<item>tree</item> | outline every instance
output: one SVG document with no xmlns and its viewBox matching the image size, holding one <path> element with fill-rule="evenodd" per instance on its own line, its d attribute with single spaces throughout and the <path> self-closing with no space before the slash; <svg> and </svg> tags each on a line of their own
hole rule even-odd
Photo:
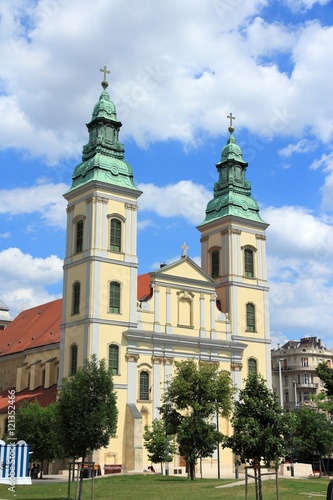
<svg viewBox="0 0 333 500">
<path fill-rule="evenodd" d="M 161 463 L 161 472 L 163 475 L 163 462 L 171 462 L 173 458 L 173 454 L 175 453 L 175 446 L 170 439 L 166 432 L 165 424 L 163 420 L 153 419 L 151 431 L 147 425 L 145 426 L 144 441 L 145 441 L 144 445 L 148 452 L 148 459 L 153 463 Z"/>
<path fill-rule="evenodd" d="M 168 432 L 176 433 L 180 452 L 188 464 L 191 478 L 193 481 L 195 465 L 199 457 L 203 458 L 212 455 L 221 439 L 221 434 L 216 431 L 215 425 L 210 422 L 213 415 L 227 416 L 231 413 L 233 389 L 230 374 L 224 371 L 219 371 L 217 363 L 202 362 L 196 363 L 193 359 L 175 363 L 175 375 L 167 387 L 162 406 L 160 410 Z"/>
<path fill-rule="evenodd" d="M 316 457 L 320 459 L 331 454 L 333 446 L 333 427 L 331 421 L 327 419 L 326 415 L 314 408 L 301 408 L 292 412 L 293 424 L 293 429 L 291 443 L 294 452 L 299 462 L 312 463 Z"/>
<path fill-rule="evenodd" d="M 329 397 L 333 396 L 333 369 L 329 368 L 325 362 L 323 362 L 318 364 L 316 368 L 316 373 L 319 377 L 324 383 L 324 386 L 328 397 Z"/>
<path fill-rule="evenodd" d="M 285 456 L 286 452 L 286 443 L 284 438 L 289 432 L 289 417 L 278 404 L 273 392 L 267 387 L 266 382 L 261 375 L 254 374 L 250 374 L 246 380 L 245 387 L 239 393 L 239 399 L 235 403 L 234 410 L 234 414 L 231 420 L 234 430 L 233 436 L 226 438 L 223 443 L 224 447 L 231 448 L 234 454 L 238 456 L 238 462 L 243 463 L 247 463 L 254 467 L 256 475 L 257 473 L 257 468 L 262 461 L 267 465 L 271 463 L 277 464 L 281 457 Z M 259 489 L 257 493 L 257 498 L 262 498 L 261 485 L 259 481 Z"/>
<path fill-rule="evenodd" d="M 63 458 L 64 452 L 60 442 L 58 431 L 58 410 L 57 403 L 52 403 L 46 407 L 43 407 L 36 401 L 23 404 L 18 408 L 16 416 L 16 432 L 19 439 L 23 439 L 30 445 L 32 453 L 32 460 L 42 462 L 41 471 L 41 476 L 43 469 L 43 461 L 50 461 L 56 459 Z"/>
<path fill-rule="evenodd" d="M 61 392 L 58 399 L 59 411 L 59 430 L 66 456 L 76 459 L 82 457 L 82 465 L 89 452 L 107 446 L 111 437 L 116 434 L 118 413 L 116 405 L 116 397 L 111 374 L 104 359 L 98 361 L 97 356 L 93 354 L 89 360 L 85 360 L 82 368 L 77 371 L 75 375 L 68 379 L 63 379 Z M 83 473 L 81 476 L 79 495 L 80 500 L 82 497 Z"/>
<path fill-rule="evenodd" d="M 198 414 L 194 413 L 194 414 L 185 416 L 182 420 L 180 425 L 178 428 L 177 436 L 179 448 L 179 453 L 185 458 L 189 468 L 189 475 L 192 481 L 194 478 L 196 460 L 212 456 L 219 443 L 222 441 L 222 434 L 217 431 L 215 425 L 209 422 L 204 418 Z"/>
<path fill-rule="evenodd" d="M 118 411 L 116 405 L 116 396 L 113 385 L 112 376 L 107 367 L 104 359 L 98 361 L 97 356 L 93 355 L 90 360 L 85 360 L 83 367 L 79 369 L 73 377 L 63 380 L 62 388 L 58 399 L 60 423 L 60 433 L 62 437 L 64 449 L 67 457 L 77 458 L 82 457 L 83 462 L 89 453 L 108 445 L 111 436 L 116 434 Z"/>
</svg>

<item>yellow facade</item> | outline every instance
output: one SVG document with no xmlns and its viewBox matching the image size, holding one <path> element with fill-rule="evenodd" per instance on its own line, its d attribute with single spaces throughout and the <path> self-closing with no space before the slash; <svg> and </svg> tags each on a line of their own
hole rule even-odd
<svg viewBox="0 0 333 500">
<path fill-rule="evenodd" d="M 117 434 L 106 448 L 95 453 L 93 459 L 102 466 L 109 464 L 122 464 L 124 471 L 141 471 L 149 466 L 146 450 L 143 445 L 143 429 L 159 416 L 158 411 L 166 382 L 173 376 L 174 362 L 186 359 L 217 362 L 221 369 L 230 371 L 235 388 L 240 388 L 250 369 L 259 372 L 270 382 L 270 347 L 267 280 L 266 276 L 265 223 L 259 218 L 252 220 L 246 216 L 229 215 L 210 220 L 200 226 L 202 263 L 200 268 L 185 254 L 176 262 L 149 274 L 149 293 L 142 296 L 137 294 L 137 199 L 141 193 L 127 180 L 119 182 L 119 168 L 115 166 L 88 181 L 85 175 L 90 166 L 83 163 L 75 169 L 77 179 L 65 197 L 68 203 L 66 253 L 64 265 L 64 287 L 60 366 L 60 378 L 71 375 L 74 369 L 93 354 L 107 359 L 114 372 L 113 378 L 118 400 L 119 416 Z M 102 104 L 107 94 L 103 92 L 98 109 L 89 125 L 90 141 L 84 149 L 93 151 L 96 141 L 95 127 L 103 128 L 107 120 Z M 220 450 L 220 463 L 222 471 L 233 472 L 234 458 L 230 450 Z M 203 462 L 204 475 L 217 475 L 217 455 Z M 230 422 L 221 419 L 219 426 L 221 431 L 228 434 L 232 431 Z M 169 471 L 182 466 L 181 458 L 176 455 Z M 213 277 L 212 260 L 217 257 L 217 275 Z M 246 270 L 245 253 L 251 260 L 251 272 Z M 119 129 L 121 124 L 113 119 L 112 126 Z M 241 167 L 237 167 L 237 177 L 241 180 Z"/>
</svg>

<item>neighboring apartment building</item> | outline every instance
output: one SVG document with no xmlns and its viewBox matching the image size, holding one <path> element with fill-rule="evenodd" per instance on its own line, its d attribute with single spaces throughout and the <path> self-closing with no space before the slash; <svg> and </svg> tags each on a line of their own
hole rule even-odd
<svg viewBox="0 0 333 500">
<path fill-rule="evenodd" d="M 322 382 L 316 374 L 316 368 L 320 362 L 325 362 L 329 367 L 333 367 L 333 349 L 327 349 L 317 337 L 305 337 L 297 341 L 289 341 L 281 347 L 271 351 L 272 369 L 272 383 L 273 389 L 279 401 L 282 399 L 283 407 L 290 410 L 305 404 L 310 406 L 312 397 L 316 394 L 320 393 L 324 387 Z"/>
</svg>

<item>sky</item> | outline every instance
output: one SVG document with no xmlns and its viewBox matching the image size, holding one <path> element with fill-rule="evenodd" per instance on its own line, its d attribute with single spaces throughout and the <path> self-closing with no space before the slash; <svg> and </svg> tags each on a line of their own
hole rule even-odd
<svg viewBox="0 0 333 500">
<path fill-rule="evenodd" d="M 149 0 L 40 0 L 0 0 L 0 301 L 8 305 L 12 319 L 22 310 L 62 297 L 62 266 L 65 244 L 66 204 L 63 195 L 69 188 L 74 167 L 81 161 L 82 146 L 89 141 L 86 126 L 101 92 L 102 68 L 105 64 L 110 71 L 108 91 L 122 125 L 120 139 L 125 145 L 125 159 L 132 165 L 136 186 L 144 192 L 139 199 L 138 236 L 139 274 L 156 270 L 160 264 L 173 262 L 181 256 L 181 245 L 186 241 L 189 257 L 200 264 L 200 234 L 196 227 L 203 221 L 207 203 L 213 196 L 213 186 L 217 179 L 216 165 L 228 138 L 229 112 L 234 114 L 235 137 L 249 166 L 245 175 L 252 185 L 252 195 L 259 203 L 261 217 L 270 225 L 267 231 L 267 262 L 270 291 L 270 313 L 273 347 L 288 340 L 309 336 L 320 337 L 328 348 L 333 348 L 333 149 L 333 3 L 328 0 L 167 0 L 160 2 Z"/>
</svg>

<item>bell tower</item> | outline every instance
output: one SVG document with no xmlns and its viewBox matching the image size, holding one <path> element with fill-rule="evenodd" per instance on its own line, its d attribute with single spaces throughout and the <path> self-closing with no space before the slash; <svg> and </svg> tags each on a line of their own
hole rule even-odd
<svg viewBox="0 0 333 500">
<path fill-rule="evenodd" d="M 102 84 L 103 90 L 93 110 L 91 121 L 87 125 L 90 141 L 83 147 L 82 161 L 74 170 L 71 187 L 64 196 L 67 201 L 67 231 L 64 270 L 60 378 L 74 374 L 85 358 L 89 358 L 93 354 L 97 354 L 99 358 L 106 358 L 112 366 L 113 373 L 119 374 L 120 350 L 124 328 L 137 328 L 136 306 L 138 261 L 137 256 L 137 200 L 141 193 L 135 186 L 131 167 L 124 159 L 124 146 L 119 141 L 119 133 L 121 125 L 117 118 L 116 109 L 107 91 L 106 74 L 110 72 L 104 67 L 101 71 L 105 74 Z"/>
<path fill-rule="evenodd" d="M 265 230 L 269 225 L 260 218 L 258 203 L 251 195 L 251 186 L 245 176 L 248 163 L 244 161 L 241 150 L 234 136 L 233 116 L 230 112 L 229 138 L 222 150 L 220 162 L 216 164 L 218 179 L 214 186 L 214 196 L 207 206 L 205 220 L 197 227 L 201 234 L 201 268 L 216 280 L 216 292 L 221 310 L 228 315 L 231 322 L 231 339 L 247 343 L 238 378 L 237 385 L 241 385 L 241 379 L 246 378 L 249 372 L 254 370 L 262 374 L 271 386 L 270 363 L 270 342 L 268 288 L 266 270 L 266 239 Z"/>
</svg>

